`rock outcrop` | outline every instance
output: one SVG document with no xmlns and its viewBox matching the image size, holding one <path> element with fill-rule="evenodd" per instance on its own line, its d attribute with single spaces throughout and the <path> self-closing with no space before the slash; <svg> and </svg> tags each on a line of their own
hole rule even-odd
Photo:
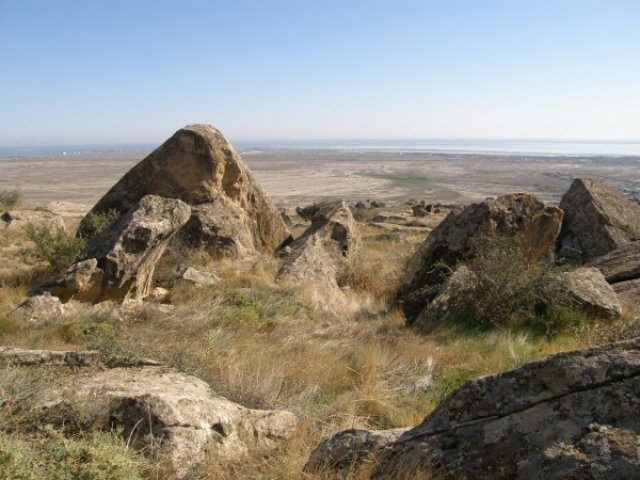
<svg viewBox="0 0 640 480">
<path fill-rule="evenodd" d="M 277 276 L 278 280 L 285 280 L 300 284 L 306 282 L 313 285 L 319 292 L 331 292 L 339 289 L 341 281 L 350 271 L 351 265 L 361 243 L 359 231 L 350 209 L 343 200 L 318 210 L 312 219 L 312 223 L 301 236 L 283 249 L 282 254 L 282 264 Z"/>
<path fill-rule="evenodd" d="M 125 213 L 144 196 L 150 194 L 162 197 L 179 199 L 192 207 L 192 217 L 179 234 L 179 238 L 191 245 L 207 248 L 214 256 L 235 256 L 261 252 L 272 253 L 291 235 L 279 214 L 241 158 L 218 130 L 209 125 L 190 125 L 178 131 L 168 140 L 124 175 L 98 202 L 92 209 L 91 213 L 102 213 L 112 209 Z M 79 234 L 84 230 L 81 223 Z"/>
<path fill-rule="evenodd" d="M 470 205 L 463 209 L 454 209 L 429 235 L 419 248 L 410 262 L 406 277 L 398 292 L 397 297 L 405 312 L 409 323 L 413 322 L 424 308 L 435 298 L 446 281 L 458 264 L 473 257 L 482 241 L 488 238 L 498 238 L 513 239 L 532 262 L 545 255 L 552 247 L 560 230 L 562 213 L 557 207 L 547 206 L 529 194 L 518 193 L 506 195 L 479 203 Z"/>
<path fill-rule="evenodd" d="M 165 367 L 132 365 L 148 365 L 148 360 L 134 361 L 125 357 L 110 357 L 91 352 L 73 352 L 21 351 L 8 355 L 4 349 L 0 354 L 0 367 L 14 368 L 18 365 L 41 366 L 88 367 L 61 373 L 64 379 L 33 393 L 30 418 L 57 426 L 70 434 L 91 429 L 101 429 L 121 432 L 128 445 L 150 455 L 166 459 L 174 471 L 175 478 L 187 478 L 191 470 L 200 462 L 208 458 L 217 458 L 221 460 L 239 460 L 251 451 L 272 449 L 291 436 L 297 424 L 296 416 L 288 412 L 249 409 L 216 395 L 206 383 L 196 378 Z M 8 362 L 2 363 L 3 358 L 9 358 Z"/>
<path fill-rule="evenodd" d="M 437 478 L 452 479 L 529 479 L 533 478 L 616 479 L 636 478 L 640 462 L 638 451 L 640 438 L 640 338 L 583 350 L 559 353 L 509 372 L 482 378 L 467 383 L 443 400 L 439 407 L 419 425 L 374 452 L 377 466 L 371 478 L 401 478 L 419 471 L 437 472 Z M 352 458 L 361 458 L 353 452 Z"/>
<path fill-rule="evenodd" d="M 598 268 L 602 273 L 607 281 L 612 284 L 630 280 L 640 278 L 640 241 L 634 241 L 623 246 L 591 262 L 589 265 Z"/>
<path fill-rule="evenodd" d="M 622 316 L 623 311 L 615 291 L 607 282 L 601 272 L 597 268 L 591 267 L 583 267 L 575 270 L 563 273 L 561 275 L 562 284 L 566 287 L 569 298 L 575 307 L 587 313 L 600 318 L 618 319 Z"/>
<path fill-rule="evenodd" d="M 59 298 L 51 295 L 47 292 L 42 294 L 31 296 L 24 300 L 16 309 L 11 312 L 11 316 L 30 323 L 42 323 L 55 320 L 61 318 L 65 313 L 65 307 L 62 303 Z"/>
<path fill-rule="evenodd" d="M 142 301 L 151 291 L 153 275 L 157 263 L 172 236 L 187 222 L 190 216 L 190 207 L 179 200 L 167 199 L 152 195 L 146 195 L 129 211 L 114 222 L 88 245 L 80 256 L 80 261 L 71 266 L 60 276 L 45 283 L 33 293 L 37 295 L 47 292 L 57 297 L 64 303 L 72 299 L 97 303 L 106 300 L 124 301 L 129 300 Z"/>
<path fill-rule="evenodd" d="M 63 351 L 41 350 L 31 350 L 8 347 L 0 347 L 0 368 L 17 367 L 45 366 L 49 367 L 53 366 L 99 368 L 137 367 L 144 366 L 160 366 L 161 364 L 150 359 L 130 357 L 119 355 L 109 355 L 94 351 Z"/>
<path fill-rule="evenodd" d="M 4 223 L 5 228 L 12 229 L 25 229 L 29 224 L 37 228 L 45 228 L 53 232 L 59 230 L 66 231 L 66 226 L 62 216 L 45 210 L 16 210 L 3 213 L 0 218 Z"/>
<path fill-rule="evenodd" d="M 558 239 L 557 252 L 559 260 L 574 264 L 586 263 L 625 245 L 640 235 L 640 205 L 627 197 L 604 184 L 587 178 L 575 179 L 561 200 L 560 207 L 564 213 L 562 229 Z"/>
</svg>

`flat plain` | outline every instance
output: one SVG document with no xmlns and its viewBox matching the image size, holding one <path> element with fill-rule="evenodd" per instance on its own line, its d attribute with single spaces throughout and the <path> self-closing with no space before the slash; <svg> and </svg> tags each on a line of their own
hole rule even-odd
<svg viewBox="0 0 640 480">
<path fill-rule="evenodd" d="M 603 181 L 620 190 L 627 189 L 640 193 L 640 157 L 582 157 L 466 154 L 410 152 L 335 150 L 253 149 L 240 152 L 268 194 L 279 206 L 292 206 L 329 198 L 344 198 L 350 200 L 403 200 L 414 198 L 428 202 L 467 203 L 510 192 L 529 192 L 546 202 L 557 202 L 575 177 L 590 177 Z M 37 205 L 54 199 L 92 205 L 129 169 L 147 155 L 148 151 L 130 152 L 89 153 L 0 157 L 0 190 L 19 189 L 24 199 Z"/>
</svg>

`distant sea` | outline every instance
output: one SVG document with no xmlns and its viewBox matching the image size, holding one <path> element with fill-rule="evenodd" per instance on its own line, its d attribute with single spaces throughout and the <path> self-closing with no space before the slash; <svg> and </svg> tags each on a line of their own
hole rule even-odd
<svg viewBox="0 0 640 480">
<path fill-rule="evenodd" d="M 434 139 L 422 140 L 306 140 L 284 141 L 230 141 L 240 152 L 247 152 L 268 149 L 313 149 L 359 151 L 412 152 L 488 154 L 499 155 L 573 156 L 640 156 L 640 141 L 588 141 L 502 140 L 438 140 Z M 0 156 L 21 156 L 68 155 L 94 153 L 110 153 L 143 151 L 151 151 L 160 144 L 130 144 L 88 145 L 76 145 L 21 147 L 0 147 Z"/>
</svg>

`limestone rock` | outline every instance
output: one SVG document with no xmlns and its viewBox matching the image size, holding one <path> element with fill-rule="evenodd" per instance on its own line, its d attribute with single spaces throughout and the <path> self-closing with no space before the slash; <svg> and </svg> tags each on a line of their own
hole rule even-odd
<svg viewBox="0 0 640 480">
<path fill-rule="evenodd" d="M 597 268 L 591 267 L 584 267 L 573 271 L 566 272 L 561 274 L 568 291 L 570 297 L 578 308 L 589 313 L 599 317 L 614 319 L 620 318 L 622 314 L 622 309 L 615 291 L 607 282 L 601 272 Z"/>
<path fill-rule="evenodd" d="M 251 410 L 216 395 L 206 383 L 194 377 L 163 367 L 135 367 L 131 368 L 116 368 L 100 371 L 79 371 L 62 384 L 52 385 L 37 396 L 32 411 L 33 417 L 52 424 L 62 426 L 70 433 L 91 428 L 101 428 L 112 431 L 121 428 L 123 436 L 132 447 L 152 455 L 158 454 L 169 461 L 177 478 L 186 478 L 193 467 L 207 458 L 218 458 L 222 460 L 239 460 L 252 450 L 272 449 L 288 438 L 296 428 L 297 420 L 293 414 L 283 411 Z"/>
<path fill-rule="evenodd" d="M 585 263 L 604 255 L 628 243 L 634 238 L 640 236 L 640 205 L 603 183 L 586 178 L 574 180 L 571 186 L 561 199 L 560 206 L 564 213 L 562 230 L 558 239 L 557 251 L 559 258 L 571 263 L 578 264 Z"/>
<path fill-rule="evenodd" d="M 635 241 L 616 249 L 603 256 L 598 258 L 588 265 L 598 268 L 603 274 L 609 283 L 615 283 L 634 279 L 640 277 L 640 241 Z"/>
<path fill-rule="evenodd" d="M 91 208 L 91 206 L 89 205 L 65 201 L 50 201 L 45 204 L 45 209 L 55 214 L 65 218 L 73 218 L 84 217 Z"/>
<path fill-rule="evenodd" d="M 634 307 L 640 306 L 640 278 L 634 279 L 616 283 L 612 286 L 617 295 L 619 299 L 628 305 Z"/>
<path fill-rule="evenodd" d="M 212 285 L 220 282 L 221 280 L 218 276 L 212 273 L 200 271 L 192 267 L 189 267 L 181 274 L 179 278 L 183 280 L 199 286 L 206 285 Z"/>
<path fill-rule="evenodd" d="M 456 313 L 462 310 L 462 304 L 465 300 L 461 293 L 477 283 L 474 273 L 465 266 L 462 265 L 448 278 L 445 285 L 435 298 L 423 309 L 415 320 L 414 325 L 424 331 L 430 331 L 441 325 L 445 324 L 455 319 Z"/>
<path fill-rule="evenodd" d="M 95 238 L 82 252 L 80 261 L 73 265 L 60 276 L 45 283 L 35 291 L 36 294 L 48 292 L 57 297 L 64 303 L 72 299 L 82 301 L 99 302 L 107 300 L 125 301 L 130 300 L 140 301 L 150 294 L 155 266 L 165 249 L 169 240 L 190 217 L 190 207 L 179 200 L 163 198 L 147 194 L 139 203 Z"/>
<path fill-rule="evenodd" d="M 55 320 L 60 318 L 65 314 L 65 309 L 59 298 L 53 296 L 48 293 L 29 297 L 20 304 L 18 308 L 11 313 L 11 316 L 17 317 L 25 321 L 32 323 L 40 323 Z"/>
<path fill-rule="evenodd" d="M 220 132 L 211 125 L 190 125 L 178 131 L 168 140 L 123 176 L 98 202 L 91 211 L 97 214 L 113 209 L 125 213 L 143 197 L 149 194 L 178 199 L 193 207 L 192 217 L 178 236 L 193 245 L 202 246 L 217 256 L 233 256 L 259 252 L 273 253 L 290 235 L 282 219 L 246 165 Z"/>
<path fill-rule="evenodd" d="M 395 441 L 409 429 L 397 429 L 382 431 L 370 431 L 362 429 L 349 429 L 322 440 L 320 444 L 312 451 L 305 466 L 305 470 L 312 472 L 325 469 L 342 470 L 348 469 L 353 465 L 364 463 L 369 456 L 380 448 Z"/>
<path fill-rule="evenodd" d="M 12 229 L 23 229 L 28 225 L 32 225 L 37 228 L 46 228 L 53 232 L 59 230 L 66 231 L 66 226 L 62 217 L 49 211 L 43 210 L 15 210 L 6 212 L 0 217 L 5 224 L 5 228 Z"/>
<path fill-rule="evenodd" d="M 545 255 L 552 247 L 560 230 L 562 213 L 557 207 L 547 206 L 531 195 L 522 193 L 515 193 L 467 206 L 463 209 L 454 209 L 429 235 L 419 248 L 410 262 L 406 277 L 397 294 L 397 298 L 403 306 L 409 322 L 413 322 L 424 308 L 436 297 L 440 289 L 459 263 L 473 257 L 480 242 L 487 238 L 513 238 L 521 247 L 524 254 L 534 261 Z"/>
<path fill-rule="evenodd" d="M 8 347 L 0 347 L 0 368 L 14 367 L 37 366 L 57 366 L 74 367 L 111 368 L 141 366 L 160 366 L 159 363 L 149 359 L 128 357 L 119 355 L 108 355 L 93 351 L 62 351 L 40 350 L 31 350 Z"/>
<path fill-rule="evenodd" d="M 320 292 L 328 292 L 338 289 L 341 278 L 348 274 L 352 261 L 360 246 L 361 241 L 357 226 L 350 209 L 344 201 L 340 201 L 334 204 L 326 206 L 319 210 L 313 218 L 311 224 L 301 237 L 291 243 L 283 254 L 282 264 L 277 276 L 278 280 L 287 280 L 298 284 L 306 282 L 310 283 Z"/>
<path fill-rule="evenodd" d="M 379 459 L 378 477 L 389 471 L 408 471 L 419 465 L 431 465 L 448 478 L 525 479 L 536 478 L 632 478 L 636 476 L 640 461 L 637 451 L 640 440 L 640 417 L 637 413 L 640 406 L 640 338 L 585 350 L 560 353 L 509 372 L 468 382 L 445 399 L 438 408 L 419 425 L 388 446 Z"/>
</svg>

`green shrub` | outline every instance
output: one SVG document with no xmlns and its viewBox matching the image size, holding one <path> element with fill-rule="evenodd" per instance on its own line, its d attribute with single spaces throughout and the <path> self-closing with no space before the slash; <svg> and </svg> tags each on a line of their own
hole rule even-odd
<svg viewBox="0 0 640 480">
<path fill-rule="evenodd" d="M 115 210 L 110 210 L 104 213 L 96 214 L 90 213 L 85 218 L 86 226 L 83 234 L 74 238 L 69 236 L 61 229 L 52 230 L 45 226 L 27 225 L 25 232 L 28 240 L 34 242 L 34 247 L 22 251 L 25 258 L 48 263 L 54 274 L 63 270 L 73 263 L 85 247 L 89 243 L 115 220 L 119 217 Z"/>
<path fill-rule="evenodd" d="M 82 221 L 82 226 L 79 237 L 86 239 L 89 242 L 95 238 L 113 222 L 119 218 L 120 214 L 116 209 L 110 209 L 102 213 L 88 213 Z"/>
<path fill-rule="evenodd" d="M 41 226 L 27 225 L 25 232 L 28 240 L 34 242 L 34 247 L 22 251 L 24 257 L 29 260 L 34 260 L 48 263 L 52 271 L 56 273 L 61 271 L 73 263 L 87 243 L 86 239 L 69 237 L 62 229 L 56 229 L 54 233 L 47 226 Z"/>
<path fill-rule="evenodd" d="M 530 325 L 543 327 L 549 333 L 556 333 L 566 327 L 582 322 L 585 318 L 584 314 L 574 309 L 558 269 L 549 261 L 529 263 L 528 257 L 512 239 L 492 239 L 486 238 L 480 242 L 476 256 L 465 265 L 472 272 L 469 281 L 462 283 L 457 292 L 457 317 L 476 326 L 491 327 L 512 327 L 520 325 Z"/>
<path fill-rule="evenodd" d="M 0 191 L 0 209 L 5 210 L 14 207 L 19 204 L 21 200 L 21 196 L 22 196 L 20 191 L 16 189 L 17 190 L 4 190 Z"/>
</svg>

